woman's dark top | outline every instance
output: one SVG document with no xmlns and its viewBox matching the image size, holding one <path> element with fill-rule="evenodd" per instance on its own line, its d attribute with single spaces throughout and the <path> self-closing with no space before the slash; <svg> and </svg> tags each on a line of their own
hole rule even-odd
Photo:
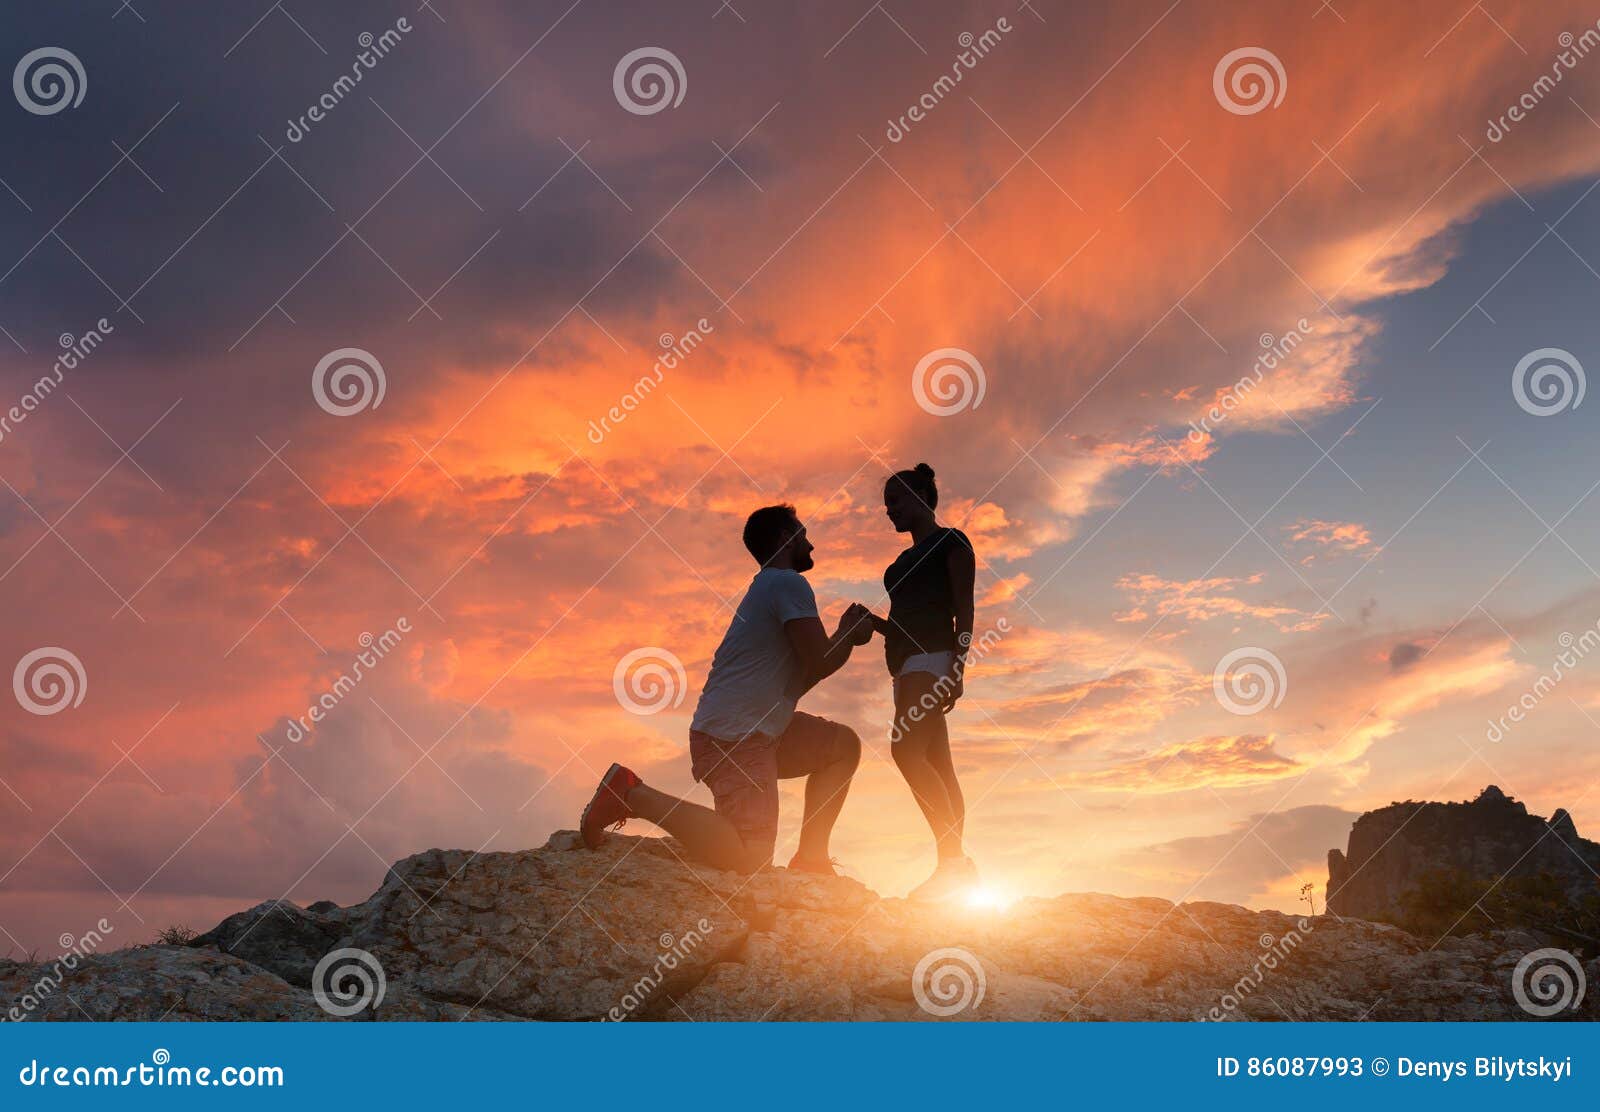
<svg viewBox="0 0 1600 1112">
<path fill-rule="evenodd" d="M 888 629 L 884 639 L 886 662 L 891 675 L 896 675 L 907 659 L 918 654 L 956 650 L 955 614 L 948 560 L 951 545 L 959 544 L 971 552 L 971 542 L 959 529 L 941 527 L 902 552 L 884 573 L 884 585 L 890 599 Z"/>
</svg>

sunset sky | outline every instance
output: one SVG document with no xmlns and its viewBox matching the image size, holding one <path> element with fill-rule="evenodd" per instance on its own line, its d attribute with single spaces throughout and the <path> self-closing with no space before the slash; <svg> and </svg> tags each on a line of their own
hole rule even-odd
<svg viewBox="0 0 1600 1112">
<path fill-rule="evenodd" d="M 83 65 L 83 101 L 46 114 L 0 104 L 0 413 L 22 403 L 69 341 L 102 330 L 101 345 L 0 437 L 0 662 L 59 647 L 82 661 L 82 703 L 35 715 L 11 692 L 0 710 L 0 950 L 51 949 L 105 916 L 125 943 L 271 898 L 361 900 L 393 860 L 430 847 L 516 850 L 568 827 L 612 759 L 691 799 L 686 728 L 709 658 L 754 567 L 738 539 L 749 509 L 791 500 L 809 526 L 825 620 L 855 598 L 883 611 L 881 572 L 903 545 L 881 512 L 886 473 L 926 459 L 941 477 L 941 516 L 976 542 L 980 631 L 1010 627 L 973 671 L 951 727 L 973 854 L 988 881 L 1014 895 L 1090 890 L 1292 908 L 1359 812 L 1400 799 L 1467 799 L 1492 782 L 1542 815 L 1567 806 L 1583 835 L 1600 828 L 1600 661 L 1583 660 L 1497 741 L 1485 734 L 1600 616 L 1599 401 L 1529 413 L 1512 390 L 1518 361 L 1543 348 L 1600 367 L 1600 12 L 1576 2 L 1331 0 L 776 4 L 756 0 L 182 4 L 71 2 L 6 10 L 7 67 L 38 46 L 67 49 Z M 889 682 L 876 641 L 801 705 L 856 726 L 868 750 L 834 842 L 840 862 L 878 891 L 900 895 L 932 867 L 932 841 L 888 753 Z M 344 347 L 382 363 L 382 402 L 342 416 L 317 404 L 312 371 Z M 642 715 L 617 698 L 613 669 L 639 648 L 683 662 L 682 701 Z M 1245 716 L 1219 703 L 1212 673 L 1238 649 L 1282 662 L 1281 702 Z M 648 46 L 680 61 L 682 101 L 631 112 L 613 84 L 619 61 Z M 1213 83 L 1219 61 L 1242 47 L 1275 57 L 1282 101 L 1228 106 Z M 984 391 L 941 407 L 912 381 L 920 359 L 949 347 L 980 365 Z M 363 649 L 403 620 L 410 629 L 303 739 L 293 727 Z M 318 122 L 291 128 L 401 18 L 408 27 Z M 703 319 L 702 341 L 619 421 L 600 421 Z M 1217 423 L 1190 428 L 1291 333 L 1293 351 Z M 792 853 L 801 801 L 788 784 L 777 859 Z M 1527 93 L 1522 120 L 1489 131 Z"/>
</svg>

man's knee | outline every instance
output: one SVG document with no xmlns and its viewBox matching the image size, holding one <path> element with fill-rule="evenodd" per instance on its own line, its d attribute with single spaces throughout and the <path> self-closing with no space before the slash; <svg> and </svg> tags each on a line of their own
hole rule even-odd
<svg viewBox="0 0 1600 1112">
<path fill-rule="evenodd" d="M 696 862 L 718 869 L 748 874 L 756 872 L 770 863 L 775 843 L 767 843 L 763 840 L 748 841 L 735 833 L 714 843 L 698 847 L 691 855 Z"/>
</svg>

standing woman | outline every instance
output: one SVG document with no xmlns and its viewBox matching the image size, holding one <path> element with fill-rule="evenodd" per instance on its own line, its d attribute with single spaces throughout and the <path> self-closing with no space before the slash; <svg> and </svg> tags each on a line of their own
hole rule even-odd
<svg viewBox="0 0 1600 1112">
<path fill-rule="evenodd" d="M 891 604 L 887 619 L 874 618 L 874 626 L 885 638 L 886 661 L 893 680 L 895 718 L 891 733 L 892 753 L 930 827 L 937 845 L 938 863 L 933 875 L 910 893 L 913 899 L 943 900 L 978 882 L 977 869 L 963 849 L 964 802 L 952 760 L 946 716 L 963 693 L 964 666 L 974 624 L 975 557 L 969 540 L 960 530 L 939 525 L 935 515 L 938 497 L 933 468 L 921 462 L 915 468 L 894 473 L 885 483 L 885 512 L 897 532 L 909 534 L 912 542 L 885 571 L 884 584 Z"/>
</svg>

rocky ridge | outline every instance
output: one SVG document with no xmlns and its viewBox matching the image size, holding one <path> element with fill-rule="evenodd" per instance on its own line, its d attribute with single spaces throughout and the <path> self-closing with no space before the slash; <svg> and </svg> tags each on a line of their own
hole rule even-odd
<svg viewBox="0 0 1600 1112">
<path fill-rule="evenodd" d="M 1393 927 L 1329 915 L 1303 918 L 1227 905 L 1079 894 L 1023 901 L 1003 911 L 919 906 L 877 896 L 857 882 L 774 871 L 752 878 L 687 865 L 669 840 L 616 836 L 592 853 L 563 831 L 540 849 L 499 854 L 433 849 L 396 863 L 374 896 L 358 905 L 266 903 L 234 915 L 188 945 L 130 948 L 61 965 L 0 962 L 0 1002 L 14 1018 L 54 1020 L 934 1020 L 1475 1020 L 1532 1018 L 1513 992 L 1512 970 L 1541 940 L 1519 931 L 1446 939 L 1432 946 Z M 1595 989 L 1560 1018 L 1598 1018 Z M 1582 970 L 1592 989 L 1600 980 L 1600 960 Z"/>
<path fill-rule="evenodd" d="M 1346 851 L 1329 850 L 1327 904 L 1332 913 L 1352 917 L 1389 920 L 1401 914 L 1403 897 L 1428 873 L 1446 870 L 1484 879 L 1486 885 L 1504 877 L 1547 875 L 1557 878 L 1574 899 L 1600 891 L 1600 844 L 1580 837 L 1568 812 L 1559 808 L 1547 821 L 1490 784 L 1471 802 L 1403 802 L 1365 813 L 1353 824 Z"/>
</svg>

